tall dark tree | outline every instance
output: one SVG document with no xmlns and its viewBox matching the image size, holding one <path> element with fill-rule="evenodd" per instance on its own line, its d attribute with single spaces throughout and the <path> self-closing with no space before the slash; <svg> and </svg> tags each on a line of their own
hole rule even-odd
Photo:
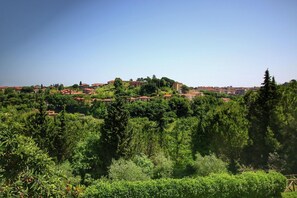
<svg viewBox="0 0 297 198">
<path fill-rule="evenodd" d="M 52 143 L 53 147 L 55 153 L 54 154 L 57 159 L 58 162 L 60 162 L 63 160 L 64 160 L 67 148 L 67 138 L 66 129 L 67 131 L 66 124 L 65 111 L 65 107 L 64 105 L 64 109 L 60 112 L 58 117 L 59 121 L 59 125 L 58 126 L 55 134 L 52 135 L 54 135 Z"/>
<path fill-rule="evenodd" d="M 268 169 L 268 158 L 270 153 L 276 152 L 279 146 L 278 138 L 278 134 L 277 127 L 274 122 L 274 111 L 277 105 L 278 100 L 277 86 L 273 77 L 272 79 L 267 69 L 264 76 L 264 81 L 258 93 L 257 98 L 253 101 L 249 102 L 249 112 L 247 117 L 250 122 L 249 135 L 251 141 L 249 146 L 247 148 L 245 154 L 247 162 L 257 168 L 261 168 Z"/>
<path fill-rule="evenodd" d="M 115 92 L 115 96 L 118 97 L 120 97 L 124 95 L 124 89 L 122 80 L 120 78 L 116 78 L 114 81 Z"/>
<path fill-rule="evenodd" d="M 29 123 L 28 123 L 30 136 L 34 136 L 33 137 L 37 143 L 40 148 L 45 149 L 46 147 L 47 141 L 46 137 L 47 137 L 48 128 L 47 109 L 43 94 L 39 94 L 35 97 L 37 97 L 38 107 L 38 111 L 30 117 L 29 118 Z"/>
<path fill-rule="evenodd" d="M 129 117 L 129 112 L 126 108 L 126 100 L 121 96 L 123 87 L 122 83 L 120 79 L 116 79 L 115 84 L 115 101 L 110 104 L 107 109 L 107 115 L 104 120 L 104 124 L 102 127 L 100 141 L 100 158 L 102 165 L 103 174 L 106 174 L 108 166 L 111 164 L 112 159 L 120 159 L 118 158 L 123 157 L 127 154 L 127 150 L 130 140 L 130 135 L 127 130 L 128 121 Z"/>
<path fill-rule="evenodd" d="M 198 123 L 196 128 L 194 128 L 192 135 L 192 150 L 193 158 L 198 151 L 202 156 L 207 155 L 209 155 L 211 152 L 211 148 L 210 148 L 214 133 L 211 133 L 210 127 L 212 118 L 213 118 L 213 110 L 211 111 L 209 111 L 204 114 L 200 114 L 198 117 Z"/>
</svg>

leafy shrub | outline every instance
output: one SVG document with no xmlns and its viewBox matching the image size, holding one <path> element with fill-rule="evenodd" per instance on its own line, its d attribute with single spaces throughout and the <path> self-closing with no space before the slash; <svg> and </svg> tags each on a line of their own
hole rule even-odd
<svg viewBox="0 0 297 198">
<path fill-rule="evenodd" d="M 297 192 L 284 192 L 286 193 L 282 193 L 282 197 L 285 198 L 297 198 Z"/>
<path fill-rule="evenodd" d="M 97 181 L 93 185 L 88 187 L 85 192 L 84 197 L 98 197 L 102 198 L 113 197 L 127 197 L 131 198 L 135 197 L 140 198 L 151 197 L 164 198 L 168 197 L 173 198 L 226 198 L 252 198 L 281 197 L 281 192 L 284 191 L 286 184 L 286 179 L 282 174 L 274 172 L 267 173 L 261 172 L 249 172 L 239 175 L 218 174 L 206 177 L 201 177 L 194 179 L 189 178 L 179 179 L 163 179 L 143 181 L 131 182 L 124 181 L 110 182 Z"/>
<path fill-rule="evenodd" d="M 214 155 L 210 155 L 202 157 L 198 152 L 195 156 L 196 156 L 196 159 L 193 164 L 193 168 L 195 169 L 195 176 L 206 176 L 211 174 L 212 173 L 226 173 L 227 171 L 227 163 L 224 162 L 218 158 Z"/>
<path fill-rule="evenodd" d="M 32 138 L 17 134 L 11 130 L 0 130 L 0 191 L 1 197 L 63 197 L 67 194 L 66 189 L 66 180 L 60 171 L 57 170 L 55 164 L 47 154 L 37 146 Z"/>
<path fill-rule="evenodd" d="M 136 155 L 133 160 L 134 163 L 139 167 L 141 167 L 143 173 L 144 173 L 150 177 L 153 175 L 154 164 L 153 163 L 146 155 L 142 154 L 140 155 Z"/>
<path fill-rule="evenodd" d="M 147 175 L 147 174 L 143 172 L 141 167 L 137 166 L 133 161 L 129 160 L 120 159 L 118 160 L 113 160 L 111 165 L 109 169 L 109 173 L 108 174 L 110 179 L 117 181 L 117 180 L 136 181 L 147 180 L 151 178 Z"/>
<path fill-rule="evenodd" d="M 165 158 L 167 157 L 163 154 L 165 153 L 159 152 L 161 153 L 157 153 L 153 158 L 153 162 L 155 166 L 154 169 L 154 178 L 168 178 L 172 176 L 173 170 L 174 165 L 170 158 Z"/>
</svg>

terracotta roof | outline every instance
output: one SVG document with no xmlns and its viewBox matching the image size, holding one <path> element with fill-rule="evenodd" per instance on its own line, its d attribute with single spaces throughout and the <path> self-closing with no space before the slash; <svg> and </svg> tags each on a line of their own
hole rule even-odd
<svg viewBox="0 0 297 198">
<path fill-rule="evenodd" d="M 95 83 L 91 85 L 94 87 L 103 86 L 105 84 L 101 83 Z"/>
<path fill-rule="evenodd" d="M 150 99 L 150 97 L 146 96 L 141 96 L 137 98 L 141 99 Z"/>
<path fill-rule="evenodd" d="M 23 88 L 21 87 L 12 87 L 16 90 L 21 90 Z"/>
<path fill-rule="evenodd" d="M 56 111 L 48 110 L 47 112 L 48 116 L 56 116 L 58 114 L 54 112 Z"/>
<path fill-rule="evenodd" d="M 228 98 L 223 98 L 221 99 L 225 102 L 228 102 L 232 99 Z"/>
<path fill-rule="evenodd" d="M 74 98 L 76 101 L 84 101 L 86 99 L 83 98 L 78 97 Z"/>
</svg>

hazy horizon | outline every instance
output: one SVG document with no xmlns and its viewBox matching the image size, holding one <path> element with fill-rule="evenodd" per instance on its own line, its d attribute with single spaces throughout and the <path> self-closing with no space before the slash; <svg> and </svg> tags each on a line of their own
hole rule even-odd
<svg viewBox="0 0 297 198">
<path fill-rule="evenodd" d="M 279 85 L 297 78 L 297 1 L 291 0 L 280 1 L 276 0 L 250 1 L 245 0 L 209 1 L 192 0 L 186 1 L 171 0 L 157 1 L 117 0 L 109 1 L 91 0 L 87 1 L 71 0 L 31 0 L 25 1 L 17 0 L 13 1 L 3 0 L 0 4 L 0 70 L 0 86 L 13 86 L 48 85 L 58 83 L 69 85 L 77 84 L 81 81 L 90 84 L 99 82 L 104 83 L 117 77 L 127 80 L 155 75 L 159 78 L 164 76 L 193 87 L 200 86 L 240 86 L 247 87 L 260 86 L 263 80 L 264 73 L 267 67 Z"/>
</svg>

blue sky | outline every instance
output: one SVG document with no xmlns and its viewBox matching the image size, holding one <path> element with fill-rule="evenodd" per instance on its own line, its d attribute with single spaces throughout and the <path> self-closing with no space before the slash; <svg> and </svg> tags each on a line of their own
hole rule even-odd
<svg viewBox="0 0 297 198">
<path fill-rule="evenodd" d="M 91 0 L 0 0 L 0 85 L 26 85 L 63 83 L 65 85 L 71 85 L 80 81 L 87 83 L 104 82 L 119 77 L 126 80 L 155 75 L 159 77 L 165 76 L 184 83 L 190 86 L 259 86 L 263 79 L 264 71 L 268 68 L 279 84 L 297 78 L 297 0 L 203 0 Z"/>
</svg>

